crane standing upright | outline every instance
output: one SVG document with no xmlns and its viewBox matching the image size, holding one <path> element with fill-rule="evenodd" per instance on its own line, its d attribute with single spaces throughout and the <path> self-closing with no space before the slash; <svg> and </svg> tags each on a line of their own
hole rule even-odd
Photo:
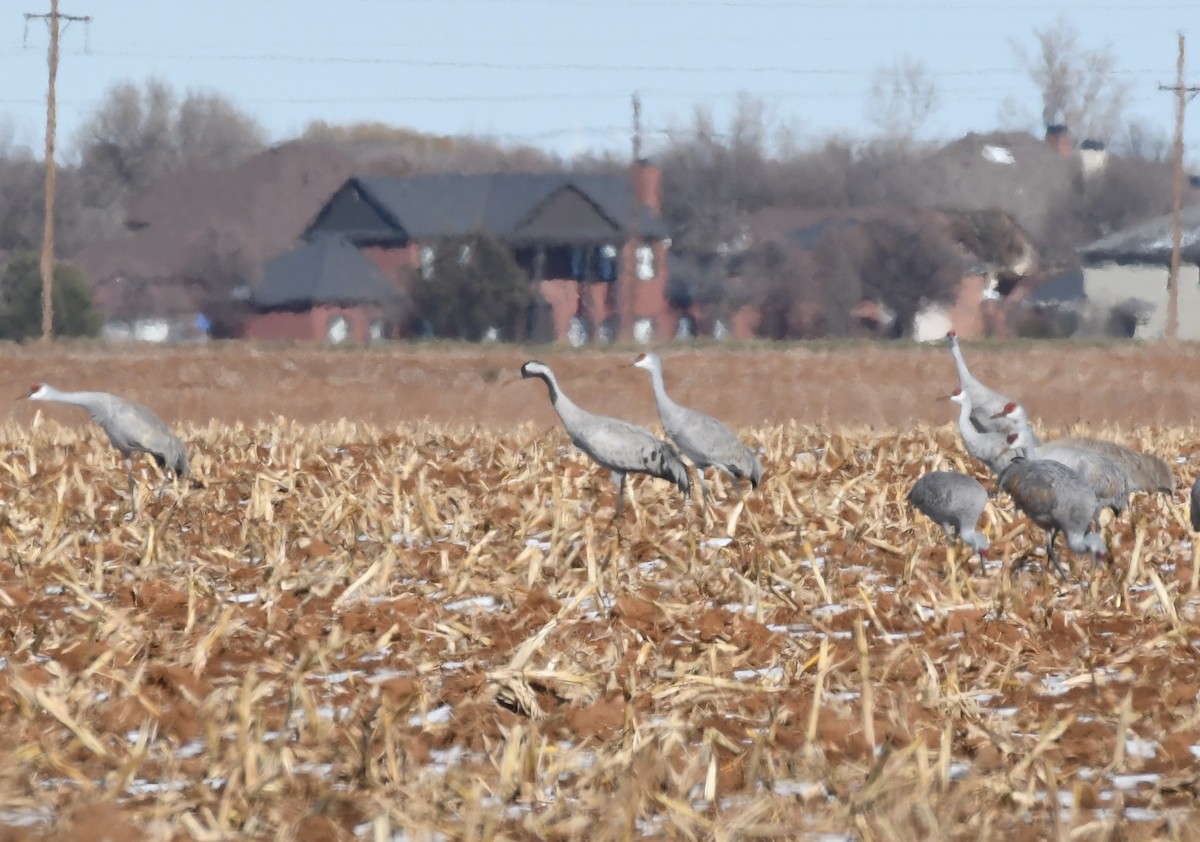
<svg viewBox="0 0 1200 842">
<path fill-rule="evenodd" d="M 763 471 L 761 463 L 755 453 L 721 422 L 707 414 L 675 403 L 665 391 L 662 362 L 658 355 L 653 353 L 641 353 L 631 365 L 649 371 L 655 396 L 657 409 L 663 429 L 678 448 L 695 466 L 697 481 L 700 488 L 702 505 L 706 505 L 707 497 L 703 474 L 706 469 L 713 466 L 726 473 L 736 481 L 747 479 L 755 490 L 761 481 Z"/>
<path fill-rule="evenodd" d="M 596 462 L 609 470 L 617 493 L 614 521 L 620 521 L 623 512 L 625 479 L 628 473 L 643 473 L 674 482 L 685 496 L 690 492 L 690 482 L 686 466 L 673 446 L 645 429 L 625 421 L 588 412 L 577 406 L 562 392 L 550 367 L 538 360 L 530 360 L 521 367 L 522 378 L 540 378 L 547 384 L 552 404 L 572 442 Z"/>
<path fill-rule="evenodd" d="M 960 347 L 956 331 L 952 330 L 947 333 L 946 340 L 950 347 L 957 371 L 960 387 L 970 400 L 971 408 L 971 423 L 981 432 L 1001 432 L 1007 434 L 1013 431 L 998 415 L 1010 401 L 1008 398 L 984 385 L 970 372 Z"/>
<path fill-rule="evenodd" d="M 160 495 L 170 474 L 177 480 L 186 479 L 189 469 L 187 453 L 183 443 L 159 417 L 147 407 L 107 392 L 93 391 L 63 391 L 43 382 L 32 386 L 29 393 L 23 397 L 29 400 L 64 403 L 85 409 L 96 423 L 104 430 L 112 444 L 122 456 L 127 472 L 130 497 L 130 517 L 136 516 L 136 487 L 131 456 L 135 451 L 150 454 L 164 474 L 163 484 L 159 488 Z"/>
</svg>

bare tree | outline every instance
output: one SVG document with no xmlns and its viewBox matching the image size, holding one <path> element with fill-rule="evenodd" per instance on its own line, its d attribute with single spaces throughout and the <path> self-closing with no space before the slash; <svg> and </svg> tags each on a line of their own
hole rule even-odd
<svg viewBox="0 0 1200 842">
<path fill-rule="evenodd" d="M 265 136 L 257 124 L 218 94 L 189 93 L 180 104 L 171 88 L 162 81 L 150 80 L 142 88 L 130 82 L 114 85 L 89 120 L 82 125 L 75 140 L 81 157 L 80 168 L 88 203 L 101 208 L 122 201 L 142 190 L 167 173 L 187 166 L 230 167 L 262 148 Z"/>
<path fill-rule="evenodd" d="M 901 141 L 912 140 L 939 105 L 940 96 L 936 82 L 923 60 L 907 55 L 888 66 L 881 67 L 876 71 L 868 96 L 867 107 L 869 120 L 888 138 Z"/>
<path fill-rule="evenodd" d="M 1042 96 L 1042 125 L 1065 124 L 1078 136 L 1108 138 L 1117 131 L 1130 95 L 1130 83 L 1116 75 L 1117 57 L 1110 43 L 1094 49 L 1081 46 L 1079 33 L 1065 17 L 1060 17 L 1055 23 L 1034 31 L 1034 44 L 1032 50 L 1014 40 L 1012 45 L 1015 55 Z"/>
</svg>

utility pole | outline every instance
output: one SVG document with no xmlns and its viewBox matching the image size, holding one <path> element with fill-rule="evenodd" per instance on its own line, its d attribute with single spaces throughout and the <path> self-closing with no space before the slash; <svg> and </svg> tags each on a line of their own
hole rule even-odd
<svg viewBox="0 0 1200 842">
<path fill-rule="evenodd" d="M 1172 345 L 1177 342 L 1178 330 L 1178 287 L 1182 231 L 1181 221 L 1183 182 L 1184 119 L 1187 101 L 1200 92 L 1200 87 L 1189 87 L 1184 84 L 1185 37 L 1181 31 L 1178 35 L 1177 75 L 1175 86 L 1159 85 L 1159 89 L 1173 91 L 1176 96 L 1176 114 L 1174 148 L 1174 193 L 1172 223 L 1172 247 L 1168 280 L 1168 299 L 1166 325 L 1166 342 Z"/>
<path fill-rule="evenodd" d="M 32 19 L 44 19 L 49 23 L 50 37 L 48 52 L 49 79 L 47 98 L 47 115 L 45 149 L 45 209 L 44 232 L 40 267 L 42 279 L 42 341 L 53 342 L 53 305 L 52 300 L 54 261 L 54 203 L 56 184 L 56 174 L 54 157 L 56 132 L 56 81 L 59 55 L 60 21 L 90 23 L 91 17 L 60 14 L 58 10 L 58 0 L 51 0 L 51 11 L 47 14 L 25 13 L 26 26 Z"/>
<path fill-rule="evenodd" d="M 640 119 L 641 107 L 639 94 L 635 91 L 632 95 L 632 156 L 631 165 L 632 209 L 628 233 L 629 262 L 628 271 L 622 272 L 623 288 L 619 297 L 621 310 L 620 315 L 619 335 L 623 338 L 633 339 L 634 300 L 638 277 L 638 253 L 640 242 L 640 229 L 641 201 L 640 190 L 641 176 L 639 171 L 641 164 L 641 128 Z"/>
</svg>

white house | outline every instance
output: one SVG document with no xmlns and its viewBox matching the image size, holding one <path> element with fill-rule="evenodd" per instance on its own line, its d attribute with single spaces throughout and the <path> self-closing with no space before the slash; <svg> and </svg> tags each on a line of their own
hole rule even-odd
<svg viewBox="0 0 1200 842">
<path fill-rule="evenodd" d="M 1134 337 L 1142 339 L 1162 339 L 1166 331 L 1169 268 L 1172 244 L 1173 217 L 1169 214 L 1102 238 L 1079 250 L 1084 268 L 1084 286 L 1087 298 L 1096 309 L 1130 321 Z M 1178 337 L 1183 340 L 1200 341 L 1200 204 L 1183 208 L 1178 297 Z"/>
</svg>

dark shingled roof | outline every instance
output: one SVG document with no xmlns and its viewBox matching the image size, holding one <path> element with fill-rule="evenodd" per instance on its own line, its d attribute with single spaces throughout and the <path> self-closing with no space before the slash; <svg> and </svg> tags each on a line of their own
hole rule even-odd
<svg viewBox="0 0 1200 842">
<path fill-rule="evenodd" d="M 1022 303 L 1031 306 L 1045 306 L 1080 302 L 1086 299 L 1083 270 L 1079 268 L 1061 270 L 1035 286 L 1021 299 Z"/>
<path fill-rule="evenodd" d="M 318 235 L 313 240 L 271 260 L 265 265 L 262 281 L 254 288 L 253 301 L 259 308 L 272 309 L 324 304 L 382 303 L 394 297 L 396 292 L 373 262 L 344 237 L 335 235 Z"/>
<path fill-rule="evenodd" d="M 441 174 L 406 177 L 358 177 L 346 182 L 358 189 L 379 208 L 396 228 L 416 240 L 476 233 L 486 233 L 503 240 L 513 235 L 517 228 L 559 190 L 575 189 L 621 231 L 627 230 L 633 203 L 632 187 L 626 174 L 578 174 L 560 173 Z M 664 239 L 670 235 L 663 221 L 643 206 L 639 221 L 639 233 L 645 237 Z M 376 232 L 351 232 L 365 236 Z"/>
<path fill-rule="evenodd" d="M 1125 264 L 1169 264 L 1172 247 L 1173 214 L 1168 214 L 1109 235 L 1079 249 L 1079 254 L 1087 265 L 1094 265 L 1110 262 Z M 1181 260 L 1190 263 L 1200 263 L 1200 204 L 1183 207 L 1181 214 Z"/>
</svg>

